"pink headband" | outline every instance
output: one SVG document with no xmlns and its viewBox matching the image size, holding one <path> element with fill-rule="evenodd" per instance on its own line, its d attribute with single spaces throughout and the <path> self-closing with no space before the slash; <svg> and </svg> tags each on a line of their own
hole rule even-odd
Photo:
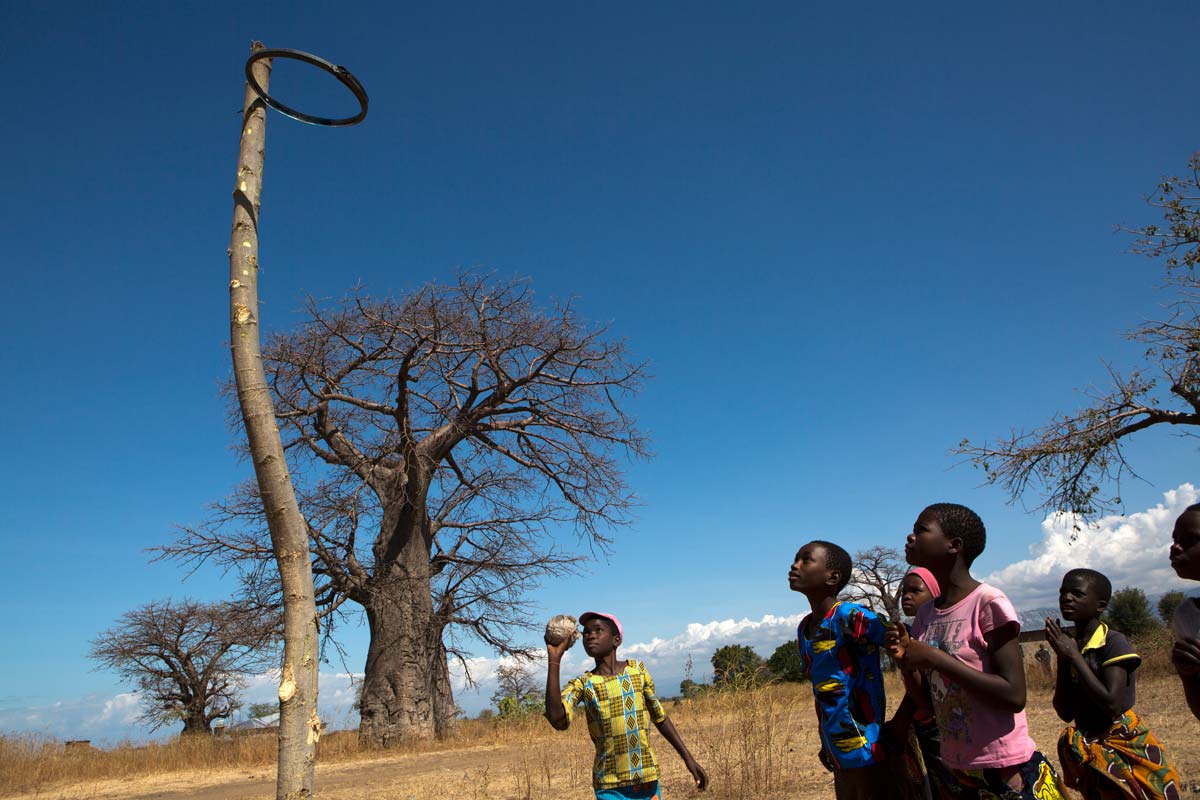
<svg viewBox="0 0 1200 800">
<path fill-rule="evenodd" d="M 940 595 L 940 587 L 937 580 L 928 569 L 921 567 L 915 567 L 910 569 L 906 575 L 915 575 L 923 581 L 929 590 L 933 598 L 937 599 Z"/>
</svg>

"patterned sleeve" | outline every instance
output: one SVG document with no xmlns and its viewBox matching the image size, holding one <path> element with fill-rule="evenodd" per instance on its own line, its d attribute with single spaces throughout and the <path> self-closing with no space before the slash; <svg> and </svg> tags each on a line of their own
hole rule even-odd
<svg viewBox="0 0 1200 800">
<path fill-rule="evenodd" d="M 856 605 L 849 605 L 842 632 L 859 646 L 872 645 L 879 647 L 884 646 L 885 627 L 879 615 L 869 609 Z"/>
<path fill-rule="evenodd" d="M 639 661 L 638 666 L 642 676 L 642 691 L 647 712 L 653 722 L 660 723 L 666 719 L 667 715 L 659 699 L 657 698 L 653 679 L 643 663 Z"/>
<path fill-rule="evenodd" d="M 1131 671 L 1137 669 L 1141 662 L 1141 656 L 1137 654 L 1128 638 L 1123 634 L 1110 628 L 1106 638 L 1106 641 L 1101 668 L 1113 665 L 1119 665 Z"/>
<path fill-rule="evenodd" d="M 584 676 L 578 676 L 570 681 L 562 690 L 561 694 L 563 706 L 569 723 L 573 717 L 574 709 L 582 700 L 586 684 Z"/>
<path fill-rule="evenodd" d="M 1009 625 L 1015 625 L 1018 634 L 1020 630 L 1020 621 L 1014 606 L 1004 593 L 991 587 L 987 587 L 992 590 L 990 596 L 981 603 L 979 609 L 979 622 L 980 630 L 984 635 Z"/>
</svg>

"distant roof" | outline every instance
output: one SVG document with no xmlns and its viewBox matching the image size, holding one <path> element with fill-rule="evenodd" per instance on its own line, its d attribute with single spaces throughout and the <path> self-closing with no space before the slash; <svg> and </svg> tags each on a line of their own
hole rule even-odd
<svg viewBox="0 0 1200 800">
<path fill-rule="evenodd" d="M 237 723 L 231 726 L 231 730 L 246 730 L 272 728 L 278 726 L 279 722 L 279 713 L 277 712 L 269 716 L 250 719 Z"/>
</svg>

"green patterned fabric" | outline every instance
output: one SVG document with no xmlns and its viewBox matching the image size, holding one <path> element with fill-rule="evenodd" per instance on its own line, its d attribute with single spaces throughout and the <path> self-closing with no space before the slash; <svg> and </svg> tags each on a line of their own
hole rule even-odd
<svg viewBox="0 0 1200 800">
<path fill-rule="evenodd" d="M 1088 738 L 1073 725 L 1066 728 L 1059 739 L 1058 749 L 1065 785 L 1082 793 L 1086 798 L 1100 800 L 1149 800 L 1156 797 L 1177 800 L 1181 797 L 1179 776 L 1171 764 L 1161 744 L 1145 724 L 1130 709 L 1100 738 Z"/>
</svg>

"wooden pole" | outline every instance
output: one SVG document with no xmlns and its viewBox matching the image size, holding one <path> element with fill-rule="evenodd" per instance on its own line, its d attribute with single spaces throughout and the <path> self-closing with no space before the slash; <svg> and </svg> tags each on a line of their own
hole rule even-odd
<svg viewBox="0 0 1200 800">
<path fill-rule="evenodd" d="M 265 147 L 266 106 L 247 82 L 245 89 L 230 247 L 230 343 L 239 403 L 281 581 L 284 610 L 284 655 L 279 689 L 280 717 L 276 799 L 281 800 L 311 799 L 317 740 L 322 727 L 317 712 L 319 653 L 318 628 L 306 522 L 301 515 L 289 475 L 261 356 L 258 293 L 258 229 Z M 271 66 L 268 58 L 253 64 L 255 80 L 267 92 Z M 252 43 L 252 53 L 265 48 L 261 42 Z"/>
</svg>

